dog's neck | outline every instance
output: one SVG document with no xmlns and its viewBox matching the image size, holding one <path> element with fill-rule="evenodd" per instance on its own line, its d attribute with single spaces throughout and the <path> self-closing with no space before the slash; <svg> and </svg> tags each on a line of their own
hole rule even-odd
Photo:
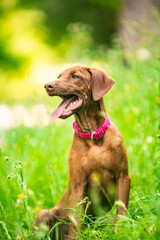
<svg viewBox="0 0 160 240">
<path fill-rule="evenodd" d="M 86 107 L 85 107 L 78 112 L 75 115 L 74 114 L 78 129 L 82 132 L 87 133 L 91 133 L 99 128 L 104 122 L 106 118 L 106 111 L 104 103 L 103 98 L 96 102 L 94 101 L 89 101 L 89 102 Z"/>
</svg>

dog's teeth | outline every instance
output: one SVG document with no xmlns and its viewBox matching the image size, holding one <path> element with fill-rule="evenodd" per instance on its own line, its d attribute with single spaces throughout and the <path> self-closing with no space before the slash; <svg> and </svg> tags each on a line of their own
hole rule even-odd
<svg viewBox="0 0 160 240">
<path fill-rule="evenodd" d="M 68 111 L 69 109 L 70 108 L 78 103 L 78 99 L 72 102 L 66 107 L 65 111 Z"/>
<path fill-rule="evenodd" d="M 74 105 L 77 104 L 78 100 L 75 100 L 73 103 Z"/>
</svg>

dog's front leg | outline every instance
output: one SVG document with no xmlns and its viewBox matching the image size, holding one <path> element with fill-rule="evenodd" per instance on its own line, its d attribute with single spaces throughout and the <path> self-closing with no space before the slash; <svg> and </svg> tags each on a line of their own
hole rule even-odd
<svg viewBox="0 0 160 240">
<path fill-rule="evenodd" d="M 124 207 L 118 206 L 117 209 L 117 214 L 120 215 L 127 214 L 128 205 L 129 199 L 130 187 L 131 183 L 131 179 L 129 175 L 125 175 L 121 174 L 120 177 L 119 176 L 117 183 L 118 181 L 118 201 L 122 201 L 124 204 L 126 209 L 122 208 Z"/>
<path fill-rule="evenodd" d="M 70 212 L 69 216 L 70 220 L 69 235 L 69 240 L 73 239 L 73 237 L 75 237 L 75 232 L 79 230 L 80 230 L 81 218 L 81 214 L 82 214 L 84 209 L 83 206 L 83 205 L 78 206 L 77 211 L 75 211 L 77 205 L 82 199 L 83 201 L 84 195 L 84 190 L 85 186 L 84 182 L 80 181 L 77 185 L 76 182 L 77 182 L 76 180 L 72 182 L 71 189 L 72 187 L 72 192 L 69 200 Z M 74 239 L 78 239 L 79 238 L 74 238 Z"/>
<path fill-rule="evenodd" d="M 43 223 L 49 226 L 50 229 L 55 225 L 57 221 L 62 221 L 60 220 L 68 221 L 68 210 L 69 198 L 71 193 L 69 184 L 67 188 L 59 202 L 51 209 L 42 209 L 36 217 L 35 224 L 38 228 Z M 59 235 L 62 236 L 63 239 L 66 239 L 69 231 L 68 226 L 64 224 L 58 227 L 59 231 Z M 53 233 L 54 235 L 54 232 Z"/>
</svg>

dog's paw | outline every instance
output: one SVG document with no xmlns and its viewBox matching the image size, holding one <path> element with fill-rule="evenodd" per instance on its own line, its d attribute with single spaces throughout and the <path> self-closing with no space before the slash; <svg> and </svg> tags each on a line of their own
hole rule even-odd
<svg viewBox="0 0 160 240">
<path fill-rule="evenodd" d="M 57 211 L 57 209 L 44 209 L 39 212 L 39 213 L 36 217 L 35 222 L 35 226 L 33 227 L 34 231 L 40 230 L 45 232 L 47 234 L 51 229 L 51 239 L 57 239 L 55 229 L 52 230 L 52 228 L 59 220 L 58 216 L 56 215 L 60 212 Z M 66 240 L 68 239 L 69 225 L 66 223 L 58 225 L 58 229 L 59 239 Z"/>
<path fill-rule="evenodd" d="M 51 228 L 56 222 L 56 218 L 52 209 L 42 209 L 36 217 L 35 224 L 38 227 L 40 227 L 41 224 L 44 224 L 50 227 Z"/>
</svg>

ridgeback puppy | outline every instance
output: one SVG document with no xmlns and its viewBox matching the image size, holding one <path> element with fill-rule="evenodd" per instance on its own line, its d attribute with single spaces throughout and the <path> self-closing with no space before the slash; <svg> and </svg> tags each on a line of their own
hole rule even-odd
<svg viewBox="0 0 160 240">
<path fill-rule="evenodd" d="M 73 124 L 74 132 L 73 140 L 68 159 L 69 173 L 69 181 L 68 186 L 62 197 L 55 207 L 51 209 L 42 209 L 36 218 L 36 225 L 39 226 L 43 222 L 51 228 L 59 220 L 70 221 L 69 227 L 64 224 L 59 226 L 59 233 L 60 239 L 75 239 L 75 232 L 80 228 L 80 218 L 76 215 L 73 222 L 74 210 L 78 202 L 79 204 L 87 195 L 92 203 L 88 212 L 94 216 L 103 215 L 111 209 L 116 199 L 122 201 L 125 207 L 117 206 L 117 214 L 126 214 L 129 200 L 130 185 L 131 181 L 128 172 L 128 162 L 126 149 L 123 142 L 122 136 L 115 126 L 110 120 L 105 108 L 103 97 L 110 89 L 114 83 L 113 79 L 100 70 L 80 66 L 76 66 L 66 70 L 59 75 L 57 80 L 46 84 L 45 88 L 49 96 L 58 96 L 62 98 L 62 103 L 51 114 L 50 119 L 60 118 L 65 119 L 74 114 L 75 120 Z M 74 221 L 78 224 L 73 224 Z M 81 210 L 83 213 L 83 206 Z"/>
</svg>

